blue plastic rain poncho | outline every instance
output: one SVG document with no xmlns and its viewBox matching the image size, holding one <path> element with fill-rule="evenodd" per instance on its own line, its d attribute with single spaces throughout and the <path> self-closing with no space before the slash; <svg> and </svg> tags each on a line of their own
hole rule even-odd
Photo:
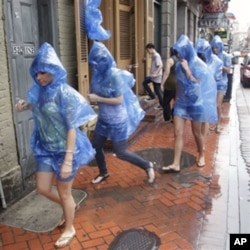
<svg viewBox="0 0 250 250">
<path fill-rule="evenodd" d="M 89 63 L 92 69 L 91 92 L 103 97 L 108 98 L 117 97 L 123 95 L 123 103 L 116 105 L 107 104 L 100 102 L 98 103 L 99 111 L 98 119 L 95 130 L 96 133 L 105 137 L 109 138 L 114 141 L 121 141 L 127 139 L 135 130 L 146 113 L 141 108 L 138 99 L 131 89 L 134 85 L 135 81 L 133 76 L 130 72 L 123 70 L 117 68 L 113 57 L 106 47 L 100 42 L 94 42 L 89 54 Z"/>
<path fill-rule="evenodd" d="M 193 76 L 200 82 L 196 82 L 189 80 L 180 62 L 177 62 L 176 67 L 177 92 L 176 96 L 176 100 L 174 110 L 174 115 L 182 118 L 195 121 L 202 122 L 204 121 L 204 111 L 202 93 L 201 91 L 206 91 L 207 88 L 209 88 L 209 81 L 208 83 L 209 75 L 208 68 L 206 64 L 198 57 L 194 48 L 187 36 L 181 35 L 173 47 L 174 51 L 178 53 L 183 59 L 187 60 L 190 69 Z"/>
<path fill-rule="evenodd" d="M 92 120 L 97 116 L 86 100 L 75 90 L 71 86 L 66 83 L 67 73 L 56 54 L 52 46 L 45 42 L 38 51 L 30 67 L 30 73 L 33 79 L 34 84 L 28 92 L 27 97 L 28 102 L 32 105 L 32 112 L 34 120 L 34 129 L 31 140 L 31 147 L 35 156 L 36 160 L 40 163 L 46 164 L 52 167 L 56 174 L 56 178 L 60 179 L 60 169 L 64 158 L 66 147 L 66 141 L 67 131 L 72 128 L 76 128 L 76 142 L 74 151 L 73 166 L 73 172 L 77 171 L 79 165 L 86 165 L 94 157 L 95 153 L 88 138 L 84 133 L 80 131 L 79 126 Z M 53 77 L 53 82 L 46 86 L 41 86 L 36 79 L 37 72 L 43 72 L 50 73 Z"/>
<path fill-rule="evenodd" d="M 85 22 L 86 32 L 89 39 L 94 40 L 105 40 L 109 39 L 111 35 L 110 31 L 104 29 L 101 25 L 102 21 L 103 21 L 101 11 L 97 8 L 101 5 L 101 0 L 86 0 L 85 3 L 85 8 L 82 10 L 85 11 Z M 81 24 L 84 25 L 84 23 Z"/>
<path fill-rule="evenodd" d="M 206 122 L 212 123 L 216 124 L 218 120 L 217 109 L 217 85 L 219 85 L 222 79 L 222 71 L 223 63 L 219 58 L 219 57 L 213 54 L 212 49 L 208 41 L 204 39 L 198 39 L 198 40 L 195 46 L 196 51 L 198 55 L 199 56 L 205 61 L 208 66 L 208 68 L 212 77 L 210 82 L 209 83 L 209 88 L 207 88 L 203 91 L 202 92 L 203 96 L 203 100 L 206 116 Z"/>
<path fill-rule="evenodd" d="M 232 65 L 232 61 L 230 55 L 224 51 L 224 45 L 220 37 L 221 36 L 215 35 L 210 44 L 212 48 L 215 47 L 219 48 L 218 49 L 218 56 L 222 61 L 224 66 L 230 68 L 231 68 Z M 222 74 L 222 79 L 220 83 L 217 87 L 218 92 L 219 91 L 226 92 L 227 88 L 228 79 L 227 74 L 228 73 L 224 72 Z"/>
</svg>

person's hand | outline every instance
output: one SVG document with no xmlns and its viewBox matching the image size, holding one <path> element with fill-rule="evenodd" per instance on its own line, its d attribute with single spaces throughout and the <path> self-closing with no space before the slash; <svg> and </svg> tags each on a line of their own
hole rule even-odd
<svg viewBox="0 0 250 250">
<path fill-rule="evenodd" d="M 30 106 L 28 102 L 22 99 L 20 99 L 15 105 L 15 107 L 16 111 L 20 112 L 26 110 L 30 108 Z"/>
<path fill-rule="evenodd" d="M 62 164 L 60 172 L 60 175 L 62 179 L 68 178 L 71 174 L 72 172 L 72 160 L 71 162 L 69 161 L 64 161 Z"/>
<path fill-rule="evenodd" d="M 91 101 L 89 102 L 98 102 L 100 98 L 99 96 L 93 93 L 91 93 L 87 95 L 89 100 Z"/>
</svg>

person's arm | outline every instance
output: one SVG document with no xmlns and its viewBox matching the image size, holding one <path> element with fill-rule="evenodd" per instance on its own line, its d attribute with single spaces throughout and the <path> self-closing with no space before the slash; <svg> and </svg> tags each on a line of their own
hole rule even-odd
<svg viewBox="0 0 250 250">
<path fill-rule="evenodd" d="M 90 101 L 91 102 L 100 102 L 113 105 L 117 105 L 122 103 L 123 101 L 123 95 L 121 95 L 117 97 L 106 98 L 104 97 L 99 96 L 93 93 L 89 94 L 88 93 L 88 97 Z"/>
<path fill-rule="evenodd" d="M 222 70 L 224 73 L 229 74 L 231 73 L 232 69 L 231 67 L 232 63 L 231 63 L 232 61 L 231 56 L 228 54 L 223 52 L 224 57 L 223 57 L 224 59 L 223 60 L 224 64 Z"/>
<path fill-rule="evenodd" d="M 27 110 L 31 110 L 32 106 L 32 105 L 25 100 L 21 99 L 15 104 L 15 107 L 16 111 L 21 112 Z"/>
<path fill-rule="evenodd" d="M 169 76 L 171 67 L 175 64 L 174 63 L 173 57 L 172 59 L 171 57 L 167 59 L 166 62 L 164 70 L 162 79 L 161 84 L 161 88 L 163 89 L 165 82 Z"/>
<path fill-rule="evenodd" d="M 231 68 L 229 67 L 227 67 L 223 66 L 222 71 L 228 74 L 232 73 L 231 72 Z"/>
<path fill-rule="evenodd" d="M 193 76 L 188 64 L 187 60 L 183 59 L 180 61 L 180 62 L 185 72 L 188 79 L 194 82 L 200 82 Z"/>
</svg>

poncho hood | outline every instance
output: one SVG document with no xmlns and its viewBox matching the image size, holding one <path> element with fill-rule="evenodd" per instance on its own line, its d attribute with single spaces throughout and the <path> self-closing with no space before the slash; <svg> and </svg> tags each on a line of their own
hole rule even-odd
<svg viewBox="0 0 250 250">
<path fill-rule="evenodd" d="M 212 48 L 214 47 L 218 47 L 218 55 L 222 54 L 222 53 L 224 49 L 224 45 L 220 37 L 221 36 L 215 35 L 211 42 L 211 46 Z"/>
<path fill-rule="evenodd" d="M 66 82 L 67 75 L 66 71 L 56 53 L 54 49 L 50 44 L 45 42 L 42 45 L 38 50 L 34 59 L 30 67 L 30 73 L 33 79 L 36 84 L 40 85 L 36 78 L 36 74 L 39 72 L 44 72 L 48 73 L 52 75 L 54 80 L 53 81 L 48 87 L 50 87 L 53 85 L 57 85 L 62 84 Z"/>
<path fill-rule="evenodd" d="M 109 51 L 105 46 L 103 43 L 95 41 L 92 46 L 89 53 L 89 63 L 92 69 L 93 74 L 99 73 L 97 74 L 102 74 L 105 72 L 106 72 L 113 67 L 116 67 L 116 63 L 113 57 Z"/>
<path fill-rule="evenodd" d="M 212 53 L 212 49 L 208 41 L 204 39 L 200 38 L 197 42 L 195 46 L 196 52 L 202 54 L 204 57 L 207 63 L 211 61 L 213 52 Z"/>
<path fill-rule="evenodd" d="M 188 62 L 192 60 L 196 55 L 196 53 L 194 49 L 192 44 L 189 39 L 186 35 L 181 35 L 175 44 L 174 43 L 173 49 L 179 53 L 182 57 L 184 59 L 188 61 Z"/>
</svg>

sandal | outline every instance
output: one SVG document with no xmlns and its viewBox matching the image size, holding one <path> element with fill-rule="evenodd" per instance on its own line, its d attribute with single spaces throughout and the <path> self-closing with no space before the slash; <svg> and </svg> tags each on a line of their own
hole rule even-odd
<svg viewBox="0 0 250 250">
<path fill-rule="evenodd" d="M 55 246 L 57 248 L 62 248 L 68 245 L 72 239 L 76 236 L 76 235 L 75 231 L 72 235 L 66 236 L 67 235 L 63 236 L 63 235 L 56 241 Z"/>
<path fill-rule="evenodd" d="M 204 167 L 205 165 L 205 159 L 206 158 L 202 157 L 197 161 L 197 166 L 200 167 Z"/>
<path fill-rule="evenodd" d="M 179 173 L 180 171 L 180 169 L 178 169 L 178 170 L 172 167 L 174 165 L 169 165 L 171 166 L 163 166 L 162 169 L 164 172 L 165 173 Z"/>
</svg>

